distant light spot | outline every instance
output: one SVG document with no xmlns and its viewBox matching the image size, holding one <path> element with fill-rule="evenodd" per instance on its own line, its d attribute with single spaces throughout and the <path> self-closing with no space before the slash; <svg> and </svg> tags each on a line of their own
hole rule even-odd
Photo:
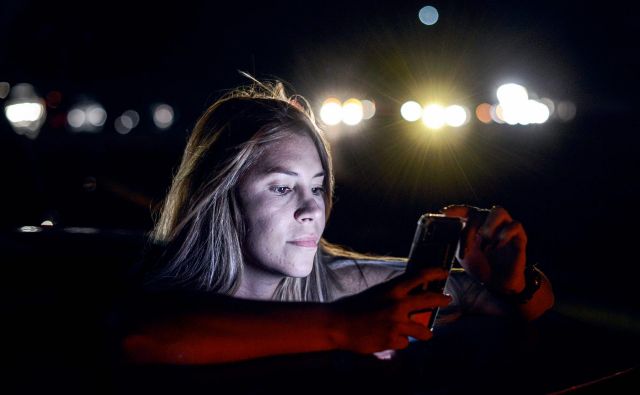
<svg viewBox="0 0 640 395">
<path fill-rule="evenodd" d="M 422 116 L 422 110 L 423 112 L 422 106 L 418 103 L 414 101 L 408 101 L 403 104 L 400 109 L 401 115 L 406 121 L 413 122 L 419 120 Z"/>
<path fill-rule="evenodd" d="M 0 99 L 3 99 L 7 97 L 9 93 L 11 88 L 9 83 L 7 82 L 0 82 Z"/>
<path fill-rule="evenodd" d="M 363 117 L 363 107 L 361 101 L 355 98 L 350 98 L 343 103 L 342 107 L 343 117 L 342 121 L 346 124 L 351 126 L 356 125 L 362 121 Z"/>
<path fill-rule="evenodd" d="M 421 22 L 425 25 L 430 26 L 434 25 L 439 20 L 439 14 L 436 8 L 432 6 L 426 6 L 421 8 L 419 12 L 419 18 Z"/>
<path fill-rule="evenodd" d="M 343 109 L 341 101 L 339 99 L 331 97 L 325 100 L 322 105 L 320 112 L 320 116 L 323 122 L 328 125 L 336 125 L 342 121 L 343 115 Z"/>
<path fill-rule="evenodd" d="M 563 121 L 567 122 L 573 119 L 576 115 L 577 109 L 575 104 L 569 101 L 563 101 L 558 104 L 556 111 L 558 118 Z"/>
<path fill-rule="evenodd" d="M 170 105 L 164 104 L 160 104 L 155 107 L 153 113 L 153 121 L 157 128 L 162 129 L 166 129 L 170 127 L 173 123 L 174 117 L 174 113 L 173 109 Z"/>
<path fill-rule="evenodd" d="M 484 123 L 487 124 L 492 122 L 491 109 L 491 105 L 487 103 L 480 103 L 476 108 L 476 115 L 478 119 L 479 120 Z"/>
<path fill-rule="evenodd" d="M 366 100 L 361 101 L 363 109 L 363 119 L 366 120 L 370 119 L 375 115 L 376 109 L 375 103 L 373 101 L 364 99 Z"/>
<path fill-rule="evenodd" d="M 431 129 L 440 129 L 445 123 L 445 108 L 440 105 L 436 104 L 431 104 L 426 106 L 423 110 L 423 114 L 422 119 L 424 125 Z"/>
</svg>

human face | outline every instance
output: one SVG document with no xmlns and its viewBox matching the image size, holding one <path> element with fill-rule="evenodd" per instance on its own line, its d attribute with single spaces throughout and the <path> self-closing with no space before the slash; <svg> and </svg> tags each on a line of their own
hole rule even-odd
<svg viewBox="0 0 640 395">
<path fill-rule="evenodd" d="M 246 226 L 245 252 L 247 257 L 247 267 L 241 283 L 279 281 L 283 276 L 298 277 L 306 277 L 311 271 L 318 243 L 325 226 L 325 192 L 323 187 L 324 171 L 317 149 L 310 137 L 296 134 L 291 135 L 268 146 L 256 165 L 245 176 L 238 185 L 240 203 Z"/>
</svg>

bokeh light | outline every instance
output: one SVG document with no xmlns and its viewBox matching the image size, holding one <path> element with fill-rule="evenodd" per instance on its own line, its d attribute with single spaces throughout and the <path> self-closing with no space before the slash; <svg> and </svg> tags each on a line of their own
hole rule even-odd
<svg viewBox="0 0 640 395">
<path fill-rule="evenodd" d="M 542 98 L 538 101 L 542 103 L 548 108 L 550 116 L 554 114 L 555 110 L 555 104 L 552 99 L 546 98 Z"/>
<path fill-rule="evenodd" d="M 29 123 L 34 122 L 38 120 L 42 117 L 44 110 L 44 106 L 40 103 L 18 103 L 5 106 L 5 114 L 8 120 L 13 124 Z"/>
<path fill-rule="evenodd" d="M 86 110 L 86 116 L 88 123 L 97 128 L 102 127 L 105 123 L 107 116 L 105 109 L 99 105 L 95 104 L 89 106 Z"/>
<path fill-rule="evenodd" d="M 44 100 L 37 95 L 33 86 L 25 83 L 15 85 L 11 90 L 4 109 L 5 114 L 15 132 L 20 135 L 24 135 L 30 139 L 34 139 L 38 136 L 40 129 L 46 118 L 46 109 Z"/>
<path fill-rule="evenodd" d="M 549 119 L 550 115 L 550 109 L 543 103 L 539 101 L 533 100 L 529 100 L 527 104 L 527 108 L 525 122 L 530 123 L 536 124 L 540 124 L 545 123 Z M 524 124 L 523 122 L 520 123 Z"/>
<path fill-rule="evenodd" d="M 11 87 L 9 83 L 7 82 L 0 82 L 0 99 L 2 99 L 6 98 L 9 94 Z"/>
<path fill-rule="evenodd" d="M 445 108 L 438 104 L 431 104 L 426 106 L 423 110 L 422 120 L 425 126 L 431 129 L 438 129 L 445 125 Z"/>
<path fill-rule="evenodd" d="M 575 118 L 577 110 L 576 105 L 569 101 L 562 101 L 558 103 L 556 111 L 559 119 L 565 122 L 567 122 Z"/>
<path fill-rule="evenodd" d="M 79 129 L 86 121 L 86 114 L 82 109 L 78 108 L 74 108 L 68 112 L 67 117 L 67 123 L 74 129 Z"/>
<path fill-rule="evenodd" d="M 174 113 L 173 109 L 170 105 L 166 104 L 160 104 L 155 106 L 153 110 L 153 121 L 157 128 L 162 129 L 168 129 L 173 124 L 174 120 Z"/>
<path fill-rule="evenodd" d="M 462 126 L 467 123 L 469 116 L 468 118 L 467 110 L 463 107 L 459 105 L 452 105 L 445 108 L 444 119 L 446 124 L 453 127 L 458 127 Z"/>
<path fill-rule="evenodd" d="M 114 127 L 117 133 L 122 134 L 127 134 L 134 128 L 138 125 L 140 118 L 138 113 L 134 110 L 127 110 L 120 116 L 114 121 Z"/>
<path fill-rule="evenodd" d="M 361 101 L 355 98 L 350 98 L 343 103 L 342 108 L 342 121 L 346 124 L 351 126 L 356 125 L 362 121 L 363 117 L 363 107 Z"/>
<path fill-rule="evenodd" d="M 496 123 L 500 124 L 504 124 L 505 122 L 503 121 L 501 116 L 502 112 L 502 106 L 498 104 L 496 105 L 491 105 L 490 107 L 490 111 L 491 119 Z"/>
<path fill-rule="evenodd" d="M 514 106 L 519 105 L 525 102 L 529 99 L 528 94 L 526 88 L 520 85 L 513 83 L 508 83 L 500 86 L 497 90 L 497 97 L 499 101 L 502 106 Z"/>
<path fill-rule="evenodd" d="M 424 25 L 431 26 L 438 22 L 439 14 L 436 8 L 432 6 L 425 6 L 420 9 L 419 14 L 419 19 Z"/>
<path fill-rule="evenodd" d="M 487 124 L 492 122 L 491 109 L 491 105 L 487 103 L 480 103 L 476 108 L 475 112 L 477 119 L 483 123 Z"/>
<path fill-rule="evenodd" d="M 343 115 L 343 108 L 341 103 L 339 99 L 331 97 L 325 100 L 321 106 L 320 115 L 322 121 L 326 124 L 331 126 L 336 125 L 342 121 Z"/>
<path fill-rule="evenodd" d="M 406 121 L 413 122 L 419 120 L 422 116 L 422 110 L 423 112 L 422 106 L 418 103 L 414 101 L 408 101 L 403 104 L 400 109 L 401 115 Z"/>
<path fill-rule="evenodd" d="M 361 101 L 363 112 L 363 119 L 366 120 L 371 119 L 375 115 L 376 109 L 375 103 L 373 101 L 364 99 L 366 100 Z"/>
<path fill-rule="evenodd" d="M 77 104 L 67 113 L 67 123 L 73 132 L 97 132 L 101 131 L 107 119 L 107 113 L 103 106 L 97 103 L 85 100 L 84 100 Z"/>
</svg>

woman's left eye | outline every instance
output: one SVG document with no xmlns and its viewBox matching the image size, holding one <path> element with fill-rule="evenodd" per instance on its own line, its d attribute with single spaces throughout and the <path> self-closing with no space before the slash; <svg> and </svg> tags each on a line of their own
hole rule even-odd
<svg viewBox="0 0 640 395">
<path fill-rule="evenodd" d="M 317 194 L 315 195 L 323 194 L 325 191 L 324 187 L 316 187 L 312 188 L 312 193 Z"/>
</svg>

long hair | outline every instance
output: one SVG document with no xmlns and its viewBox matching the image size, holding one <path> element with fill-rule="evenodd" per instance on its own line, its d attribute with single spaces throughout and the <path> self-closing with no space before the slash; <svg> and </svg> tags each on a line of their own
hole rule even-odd
<svg viewBox="0 0 640 395">
<path fill-rule="evenodd" d="M 237 290 L 245 262 L 242 247 L 246 232 L 237 194 L 237 183 L 255 163 L 270 144 L 296 134 L 309 136 L 317 149 L 325 175 L 324 182 L 325 215 L 328 221 L 333 201 L 334 179 L 329 146 L 306 100 L 301 95 L 287 96 L 282 83 L 260 82 L 254 79 L 252 85 L 234 90 L 209 106 L 197 122 L 190 135 L 179 167 L 160 211 L 159 219 L 151 233 L 153 243 L 164 245 L 164 251 L 155 268 L 147 277 L 147 284 L 210 291 L 231 295 Z M 331 245 L 322 239 L 310 275 L 304 278 L 287 277 L 279 283 L 273 299 L 323 301 L 329 299 L 327 283 L 330 279 L 326 266 L 321 263 L 323 246 Z"/>
</svg>

